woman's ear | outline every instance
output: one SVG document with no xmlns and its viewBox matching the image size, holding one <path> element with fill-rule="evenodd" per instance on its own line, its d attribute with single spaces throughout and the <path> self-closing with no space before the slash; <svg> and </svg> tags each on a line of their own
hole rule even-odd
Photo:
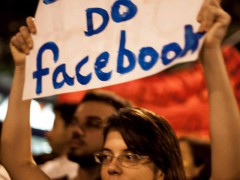
<svg viewBox="0 0 240 180">
<path fill-rule="evenodd" d="M 164 180 L 164 172 L 163 174 L 162 170 L 158 169 L 156 173 L 156 180 Z"/>
</svg>

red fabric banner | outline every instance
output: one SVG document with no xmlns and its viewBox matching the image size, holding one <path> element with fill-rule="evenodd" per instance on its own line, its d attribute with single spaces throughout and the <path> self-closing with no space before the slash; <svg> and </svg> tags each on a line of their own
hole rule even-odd
<svg viewBox="0 0 240 180">
<path fill-rule="evenodd" d="M 202 68 L 200 62 L 195 62 L 177 66 L 169 70 L 163 72 L 156 75 L 122 84 L 106 87 L 101 89 L 112 91 L 130 100 L 138 106 L 151 110 L 160 115 L 165 116 L 178 134 L 196 134 L 199 136 L 208 136 L 209 128 L 209 113 L 207 93 Z M 223 47 L 223 52 L 227 68 L 235 94 L 240 108 L 240 54 L 234 47 Z M 81 90 L 81 92 L 62 94 L 58 96 L 58 103 L 67 102 L 79 102 L 83 96 L 85 92 Z"/>
</svg>

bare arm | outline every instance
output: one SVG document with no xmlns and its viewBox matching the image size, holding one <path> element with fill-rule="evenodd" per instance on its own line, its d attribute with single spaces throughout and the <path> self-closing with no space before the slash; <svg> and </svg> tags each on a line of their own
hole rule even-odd
<svg viewBox="0 0 240 180">
<path fill-rule="evenodd" d="M 41 171 L 34 162 L 32 158 L 31 147 L 31 139 L 30 116 L 30 100 L 22 101 L 23 88 L 25 71 L 25 62 L 26 54 L 28 54 L 33 45 L 32 39 L 30 34 L 36 31 L 34 23 L 32 18 L 27 18 L 27 22 L 28 26 L 21 27 L 20 32 L 15 35 L 11 40 L 10 45 L 11 50 L 15 64 L 15 68 L 11 91 L 10 94 L 7 115 L 3 124 L 1 144 L 1 149 L 3 164 L 6 168 L 10 175 L 13 180 L 24 180 L 29 179 L 44 180 L 49 178 L 44 174 Z"/>
<path fill-rule="evenodd" d="M 237 104 L 232 89 L 225 67 L 224 61 L 221 50 L 221 42 L 224 36 L 231 18 L 219 7 L 218 3 L 213 3 L 207 10 L 211 12 L 207 18 L 201 17 L 198 20 L 202 23 L 201 30 L 208 30 L 203 48 L 202 50 L 201 57 L 209 95 L 210 113 L 210 130 L 212 158 L 212 179 L 216 180 L 227 179 L 239 179 L 240 175 L 240 117 Z"/>
</svg>

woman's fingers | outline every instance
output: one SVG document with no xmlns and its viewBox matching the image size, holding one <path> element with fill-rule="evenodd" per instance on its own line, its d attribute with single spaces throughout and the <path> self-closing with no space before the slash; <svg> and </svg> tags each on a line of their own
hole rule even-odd
<svg viewBox="0 0 240 180">
<path fill-rule="evenodd" d="M 29 32 L 35 34 L 36 32 L 36 28 L 35 24 L 34 19 L 33 17 L 27 17 L 26 22 L 29 29 Z"/>
<path fill-rule="evenodd" d="M 200 23 L 199 32 L 205 32 L 209 30 L 215 22 L 216 20 L 217 11 L 220 9 L 221 9 L 219 2 L 216 0 L 206 0 L 203 5 L 198 15 L 197 20 Z"/>
<path fill-rule="evenodd" d="M 28 48 L 31 49 L 33 46 L 33 41 L 29 31 L 29 28 L 28 28 L 24 26 L 23 25 L 20 29 L 20 32 Z"/>
<path fill-rule="evenodd" d="M 11 41 L 10 41 L 13 46 L 20 52 L 27 54 L 29 54 L 30 51 L 33 47 L 33 40 L 31 34 L 37 33 L 36 32 L 36 27 L 34 21 L 35 20 L 31 17 L 28 17 L 26 20 L 27 26 L 21 26 L 18 33 L 14 36 L 12 37 Z"/>
</svg>

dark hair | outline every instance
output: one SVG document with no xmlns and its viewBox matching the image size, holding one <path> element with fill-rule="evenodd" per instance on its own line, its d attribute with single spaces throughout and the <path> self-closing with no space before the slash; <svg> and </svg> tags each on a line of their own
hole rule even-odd
<svg viewBox="0 0 240 180">
<path fill-rule="evenodd" d="M 194 164 L 198 167 L 202 165 L 204 165 L 202 170 L 201 171 L 198 176 L 193 178 L 195 180 L 210 179 L 211 173 L 211 151 L 210 144 L 207 142 L 202 141 L 195 139 L 187 137 L 181 137 L 180 139 L 179 137 L 179 142 L 187 142 L 190 147 L 192 155 L 194 160 Z"/>
<path fill-rule="evenodd" d="M 128 147 L 132 151 L 141 155 L 148 155 L 158 168 L 164 173 L 165 177 L 164 179 L 171 180 L 182 180 L 186 179 L 185 176 L 178 140 L 173 130 L 166 120 L 147 110 L 140 108 L 125 108 L 120 110 L 117 114 L 112 115 L 109 119 L 108 123 L 104 131 L 104 142 L 109 131 L 113 129 L 119 131 Z"/>
<path fill-rule="evenodd" d="M 108 91 L 98 90 L 90 90 L 92 91 L 88 91 L 84 97 L 83 96 L 82 102 L 91 101 L 96 101 L 103 102 L 112 106 L 117 110 L 120 110 L 118 109 L 126 107 L 130 107 L 132 106 L 130 102 L 130 101 L 127 100 L 113 93 Z"/>
<path fill-rule="evenodd" d="M 79 104 L 74 104 L 64 103 L 62 104 L 58 104 L 54 106 L 54 110 L 55 112 L 59 112 L 66 126 L 68 126 L 71 122 L 73 118 L 74 113 L 78 105 Z"/>
</svg>

